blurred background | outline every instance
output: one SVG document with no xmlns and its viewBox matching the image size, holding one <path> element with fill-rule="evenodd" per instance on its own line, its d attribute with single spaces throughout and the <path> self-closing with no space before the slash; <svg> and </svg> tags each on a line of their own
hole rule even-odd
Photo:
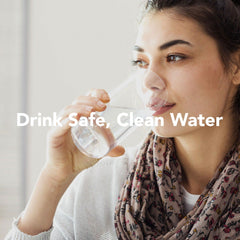
<svg viewBox="0 0 240 240">
<path fill-rule="evenodd" d="M 17 217 L 24 207 L 29 197 L 40 170 L 46 160 L 46 135 L 49 127 L 16 127 L 17 112 L 23 112 L 35 117 L 40 112 L 44 116 L 50 116 L 72 102 L 78 96 L 84 94 L 91 88 L 104 88 L 108 90 L 112 89 L 125 79 L 131 71 L 131 62 L 132 49 L 137 31 L 137 19 L 139 8 L 141 4 L 139 0 L 105 0 L 99 1 L 67 0 L 0 0 L 0 118 L 0 159 L 1 163 L 0 172 L 0 238 L 1 240 L 10 228 L 13 217 Z M 140 139 L 139 134 L 128 139 L 133 144 Z"/>
</svg>

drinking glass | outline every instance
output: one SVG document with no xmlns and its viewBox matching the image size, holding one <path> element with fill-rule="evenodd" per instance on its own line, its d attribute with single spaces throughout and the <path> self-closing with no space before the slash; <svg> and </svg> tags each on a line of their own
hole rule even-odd
<svg viewBox="0 0 240 240">
<path fill-rule="evenodd" d="M 110 97 L 110 102 L 107 106 L 106 110 L 102 112 L 96 112 L 95 117 L 94 124 L 89 124 L 86 126 L 77 125 L 71 128 L 71 132 L 74 143 L 81 152 L 89 157 L 98 159 L 103 157 L 108 154 L 111 150 L 121 142 L 139 126 L 139 121 L 143 120 L 143 125 L 146 117 L 151 117 L 153 112 L 149 109 L 153 103 L 160 108 L 166 103 L 168 95 L 164 81 L 153 71 L 144 69 L 139 69 L 129 76 L 129 78 L 109 93 Z M 104 121 L 105 121 L 102 127 L 95 123 L 99 117 L 103 117 Z M 157 85 L 157 91 L 147 87 L 147 82 Z M 138 119 L 138 122 L 134 121 Z"/>
</svg>

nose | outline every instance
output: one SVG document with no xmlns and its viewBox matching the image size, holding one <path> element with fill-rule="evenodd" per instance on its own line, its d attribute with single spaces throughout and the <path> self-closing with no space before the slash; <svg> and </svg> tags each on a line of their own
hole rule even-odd
<svg viewBox="0 0 240 240">
<path fill-rule="evenodd" d="M 145 102 L 146 106 L 157 105 L 155 104 L 163 106 L 167 102 L 168 96 L 168 92 L 165 83 L 161 77 L 155 72 L 149 68 L 147 69 L 139 69 L 138 78 L 138 91 L 143 101 Z"/>
<path fill-rule="evenodd" d="M 150 69 L 143 69 L 146 71 L 142 73 L 142 85 L 143 89 L 147 89 L 149 90 L 162 92 L 163 91 L 166 89 L 166 85 L 162 78 L 155 72 Z"/>
</svg>

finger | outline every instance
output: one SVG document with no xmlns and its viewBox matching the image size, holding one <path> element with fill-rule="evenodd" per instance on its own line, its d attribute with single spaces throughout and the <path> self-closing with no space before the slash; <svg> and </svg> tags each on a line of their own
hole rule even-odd
<svg viewBox="0 0 240 240">
<path fill-rule="evenodd" d="M 122 156 L 125 152 L 125 151 L 124 147 L 120 146 L 117 146 L 111 150 L 108 154 L 108 156 L 115 157 Z"/>
<path fill-rule="evenodd" d="M 90 96 L 98 98 L 105 103 L 109 102 L 110 100 L 109 94 L 108 94 L 106 90 L 102 89 L 91 89 L 87 94 L 87 96 Z"/>
<path fill-rule="evenodd" d="M 68 117 L 70 114 L 75 113 L 80 115 L 81 116 L 89 117 L 91 112 L 92 112 L 93 108 L 92 106 L 84 105 L 69 105 L 68 107 L 64 108 L 65 109 L 61 111 L 58 115 L 58 117 L 59 117 L 63 118 L 60 120 L 62 120 Z"/>
<path fill-rule="evenodd" d="M 89 96 L 81 96 L 79 97 L 73 101 L 71 105 L 75 105 L 79 104 L 82 105 L 86 105 L 93 106 L 93 110 L 96 111 L 101 111 L 105 110 L 106 106 L 106 105 L 103 101 L 98 98 Z"/>
<path fill-rule="evenodd" d="M 71 104 L 63 108 L 57 115 L 57 117 L 61 117 L 64 118 L 72 112 L 75 112 L 72 110 L 78 109 L 79 107 L 80 111 L 82 108 L 89 112 L 94 111 L 98 111 L 100 112 L 105 110 L 106 108 L 106 104 L 105 104 L 99 100 L 95 98 L 93 99 L 88 99 L 90 100 L 84 99 L 82 99 L 78 101 L 76 100 Z"/>
<path fill-rule="evenodd" d="M 91 113 L 92 109 L 92 107 L 91 106 L 79 105 L 72 105 L 61 115 L 63 116 L 58 116 L 60 124 L 52 129 L 52 131 L 56 133 L 59 136 L 65 134 L 72 126 L 78 122 L 81 117 L 89 117 Z"/>
<path fill-rule="evenodd" d="M 61 126 L 58 126 L 52 127 L 48 133 L 48 135 L 52 137 L 52 138 L 56 138 L 60 137 L 64 135 L 69 131 L 71 127 L 70 123 L 73 122 L 68 118 L 64 118 L 66 119 L 61 120 Z"/>
</svg>

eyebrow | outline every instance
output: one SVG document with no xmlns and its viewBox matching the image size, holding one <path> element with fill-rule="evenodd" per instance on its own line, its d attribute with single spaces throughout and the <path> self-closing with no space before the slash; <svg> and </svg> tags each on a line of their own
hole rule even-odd
<svg viewBox="0 0 240 240">
<path fill-rule="evenodd" d="M 184 44 L 192 47 L 193 45 L 190 43 L 184 40 L 178 39 L 177 40 L 173 40 L 165 43 L 160 46 L 159 45 L 159 50 L 164 50 L 175 45 L 180 44 Z M 134 50 L 140 52 L 144 52 L 144 49 L 136 45 L 135 45 L 133 49 Z"/>
</svg>

